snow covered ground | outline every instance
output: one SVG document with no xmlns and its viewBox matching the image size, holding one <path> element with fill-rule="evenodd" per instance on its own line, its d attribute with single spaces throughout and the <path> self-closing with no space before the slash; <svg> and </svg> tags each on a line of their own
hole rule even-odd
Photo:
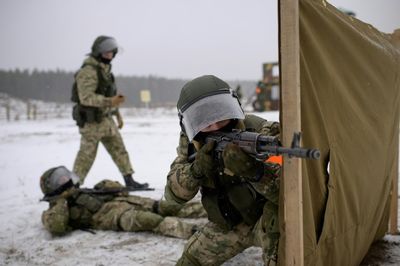
<svg viewBox="0 0 400 266">
<path fill-rule="evenodd" d="M 6 122 L 1 120 L 0 141 L 0 265 L 120 265 L 124 264 L 135 265 L 173 265 L 181 254 L 185 240 L 157 236 L 150 233 L 136 233 L 98 232 L 94 234 L 82 231 L 76 231 L 62 238 L 53 238 L 43 229 L 40 219 L 42 211 L 48 207 L 47 202 L 38 202 L 42 196 L 39 185 L 39 177 L 48 168 L 60 165 L 64 165 L 71 169 L 78 149 L 80 139 L 77 128 L 71 119 L 54 119 L 50 120 L 30 121 L 25 120 Z M 152 192 L 135 192 L 138 194 L 160 199 L 162 195 L 169 166 L 176 154 L 179 132 L 178 119 L 175 111 L 162 110 L 150 111 L 143 110 L 125 118 L 125 126 L 121 132 L 136 172 L 134 176 L 139 181 L 146 181 L 156 189 Z M 96 160 L 85 182 L 84 187 L 91 187 L 100 180 L 107 178 L 123 182 L 122 178 L 105 149 L 100 145 Z M 261 265 L 261 251 L 256 248 L 251 248 L 225 265 L 241 265 L 246 264 Z M 265 114 L 271 119 L 277 119 L 277 113 Z"/>
<path fill-rule="evenodd" d="M 170 265 L 174 265 L 181 254 L 185 241 L 177 239 L 159 236 L 149 233 L 135 233 L 99 231 L 94 234 L 83 231 L 77 231 L 60 238 L 53 238 L 43 229 L 40 219 L 42 211 L 48 207 L 46 202 L 38 202 L 42 196 L 39 186 L 39 177 L 48 168 L 60 165 L 64 165 L 71 169 L 78 149 L 80 139 L 77 128 L 70 118 L 33 121 L 22 120 L 8 122 L 0 120 L 0 265 Z M 136 172 L 134 176 L 137 180 L 150 183 L 156 190 L 151 192 L 136 192 L 136 194 L 148 196 L 157 199 L 161 199 L 170 163 L 175 157 L 179 131 L 178 120 L 175 110 L 157 109 L 126 112 L 125 125 L 121 132 Z M 104 148 L 100 145 L 96 160 L 85 182 L 85 187 L 91 187 L 97 182 L 105 178 L 123 181 L 116 167 Z M 400 237 L 386 237 L 382 243 L 386 253 L 379 253 L 390 256 L 391 260 L 377 259 L 372 265 L 400 265 Z M 259 248 L 250 248 L 223 265 L 262 265 L 261 254 Z M 278 120 L 278 112 L 257 113 L 268 120 Z"/>
</svg>

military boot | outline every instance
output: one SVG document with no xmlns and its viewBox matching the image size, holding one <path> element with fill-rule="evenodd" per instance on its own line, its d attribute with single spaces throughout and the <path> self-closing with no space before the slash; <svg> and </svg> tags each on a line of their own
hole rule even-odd
<svg viewBox="0 0 400 266">
<path fill-rule="evenodd" d="M 145 189 L 149 187 L 148 183 L 141 183 L 137 182 L 133 179 L 131 174 L 123 176 L 126 186 L 127 187 L 133 188 L 138 190 L 143 189 Z"/>
</svg>

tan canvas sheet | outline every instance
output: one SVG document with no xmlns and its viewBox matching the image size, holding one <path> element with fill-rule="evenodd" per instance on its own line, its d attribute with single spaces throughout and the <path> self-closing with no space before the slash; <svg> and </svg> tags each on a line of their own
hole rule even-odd
<svg viewBox="0 0 400 266">
<path fill-rule="evenodd" d="M 319 147 L 322 155 L 319 161 L 303 160 L 304 247 L 305 265 L 359 265 L 374 240 L 383 236 L 387 229 L 391 178 L 397 173 L 396 164 L 398 160 L 400 69 L 399 51 L 392 45 L 389 35 L 380 32 L 371 26 L 342 13 L 325 1 L 319 0 L 299 0 L 300 30 L 300 72 L 301 94 L 301 118 L 303 137 L 303 146 L 308 147 Z M 284 245 L 280 245 L 280 264 L 284 263 Z M 285 231 L 281 224 L 282 237 Z M 329 163 L 329 173 L 326 171 Z"/>
</svg>

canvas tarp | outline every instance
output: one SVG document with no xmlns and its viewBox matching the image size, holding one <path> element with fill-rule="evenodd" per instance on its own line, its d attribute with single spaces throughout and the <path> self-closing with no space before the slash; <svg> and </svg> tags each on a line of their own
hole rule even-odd
<svg viewBox="0 0 400 266">
<path fill-rule="evenodd" d="M 303 146 L 319 148 L 321 152 L 321 160 L 302 160 L 303 190 L 304 250 L 305 265 L 359 265 L 374 240 L 382 237 L 387 230 L 392 177 L 397 174 L 399 126 L 400 61 L 399 50 L 393 45 L 389 34 L 381 33 L 373 27 L 343 13 L 325 1 L 319 0 L 299 0 L 301 118 L 301 129 L 303 133 Z M 279 248 L 279 264 L 285 265 L 283 242 L 285 238 L 284 226 L 281 222 L 281 240 Z M 280 34 L 286 34 L 281 28 Z"/>
</svg>

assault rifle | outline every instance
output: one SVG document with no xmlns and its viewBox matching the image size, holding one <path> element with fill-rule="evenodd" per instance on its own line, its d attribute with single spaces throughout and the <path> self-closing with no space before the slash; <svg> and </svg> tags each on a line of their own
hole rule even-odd
<svg viewBox="0 0 400 266">
<path fill-rule="evenodd" d="M 260 133 L 245 131 L 235 129 L 231 132 L 225 132 L 219 131 L 207 133 L 206 142 L 215 141 L 216 145 L 214 151 L 220 155 L 228 143 L 233 143 L 239 146 L 243 151 L 260 160 L 264 160 L 271 155 L 281 155 L 288 156 L 289 158 L 293 157 L 309 159 L 319 159 L 320 155 L 320 151 L 317 149 L 308 149 L 300 147 L 301 132 L 294 133 L 290 149 L 289 147 L 283 147 L 277 137 L 261 135 Z M 196 154 L 194 154 L 189 157 L 189 161 L 193 161 Z"/>
<path fill-rule="evenodd" d="M 55 200 L 59 198 L 67 198 L 70 196 L 80 194 L 80 193 L 92 195 L 112 195 L 121 193 L 125 192 L 136 191 L 152 191 L 155 189 L 153 188 L 144 188 L 136 189 L 131 187 L 111 188 L 102 189 L 88 188 L 77 188 L 73 187 L 69 189 L 68 189 L 61 193 L 53 195 L 46 195 L 39 201 L 50 201 Z"/>
</svg>

